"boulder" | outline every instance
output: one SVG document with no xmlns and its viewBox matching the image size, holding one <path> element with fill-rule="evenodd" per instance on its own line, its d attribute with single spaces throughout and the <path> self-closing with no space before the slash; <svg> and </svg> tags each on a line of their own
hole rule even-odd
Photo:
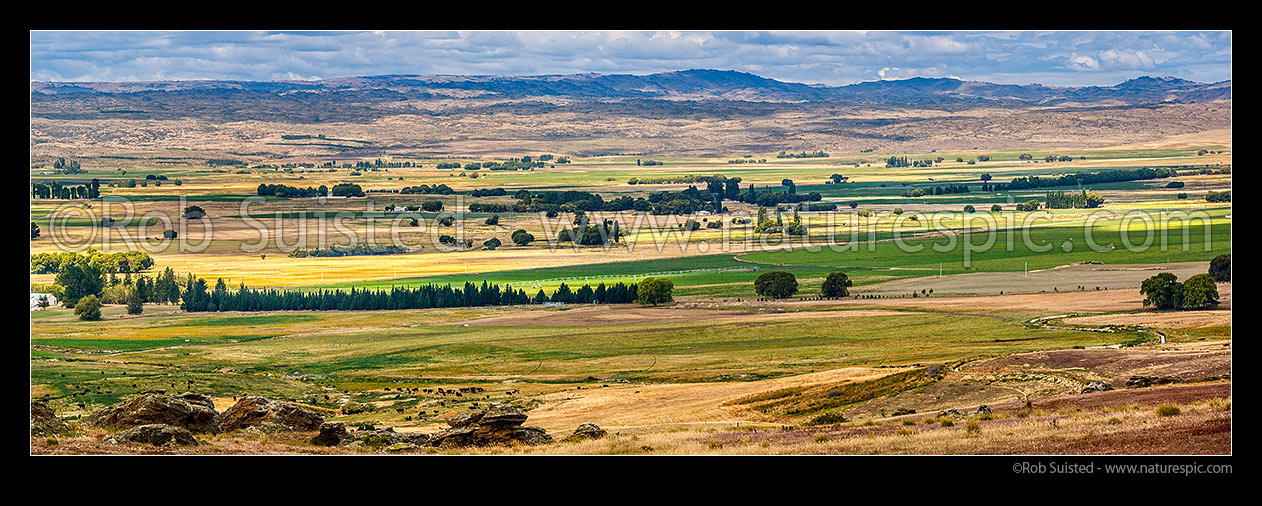
<svg viewBox="0 0 1262 506">
<path fill-rule="evenodd" d="M 900 408 L 893 412 L 891 416 L 900 416 L 912 414 L 916 414 L 916 410 L 911 408 Z"/>
<path fill-rule="evenodd" d="M 539 445 L 553 442 L 553 438 L 542 428 L 512 425 L 480 425 L 472 434 L 472 441 L 474 446 L 502 446 L 514 444 Z"/>
<path fill-rule="evenodd" d="M 61 435 L 68 435 L 74 432 L 64 421 L 60 419 L 52 409 L 44 403 L 40 401 L 32 401 L 30 417 L 30 429 L 32 437 L 37 437 Z"/>
<path fill-rule="evenodd" d="M 992 412 L 988 405 L 979 405 L 979 406 L 976 411 L 979 414 L 991 414 Z"/>
<path fill-rule="evenodd" d="M 957 409 L 949 409 L 938 412 L 937 417 L 940 418 L 963 418 L 966 416 L 965 413 Z"/>
<path fill-rule="evenodd" d="M 476 423 L 478 426 L 500 425 L 513 426 L 518 426 L 523 424 L 528 416 L 519 408 L 509 403 L 494 403 L 479 418 Z"/>
<path fill-rule="evenodd" d="M 324 421 L 323 416 L 287 401 L 274 400 L 258 396 L 244 396 L 236 404 L 224 411 L 220 417 L 220 427 L 225 431 L 238 430 L 269 422 L 285 426 L 290 430 L 303 431 L 309 431 L 318 430 Z"/>
<path fill-rule="evenodd" d="M 605 437 L 608 432 L 597 425 L 593 423 L 583 423 L 577 427 L 573 434 L 568 437 L 567 440 L 574 441 L 578 441 L 588 439 L 599 439 Z"/>
<path fill-rule="evenodd" d="M 319 428 L 319 433 L 311 441 L 312 445 L 323 446 L 336 446 L 344 442 L 354 440 L 353 436 L 347 430 L 344 422 L 323 422 Z"/>
<path fill-rule="evenodd" d="M 470 446 L 474 445 L 473 433 L 476 429 L 468 427 L 447 429 L 431 435 L 427 445 L 439 448 L 456 448 Z"/>
<path fill-rule="evenodd" d="M 290 432 L 294 430 L 292 427 L 274 422 L 266 421 L 248 427 L 242 430 L 242 432 L 258 435 L 276 434 L 286 432 Z"/>
<path fill-rule="evenodd" d="M 143 425 L 160 424 L 182 427 L 194 432 L 216 432 L 220 431 L 219 416 L 209 398 L 198 394 L 186 393 L 175 396 L 167 395 L 162 391 L 148 391 L 125 401 L 103 409 L 93 414 L 90 422 L 96 426 L 106 428 L 129 428 Z"/>
<path fill-rule="evenodd" d="M 1127 388 L 1140 388 L 1163 384 L 1176 383 L 1183 380 L 1176 376 L 1131 376 L 1126 383 Z"/>
<path fill-rule="evenodd" d="M 429 442 L 430 436 L 420 433 L 397 433 L 391 428 L 387 428 L 358 435 L 358 439 L 366 446 L 377 448 L 383 447 L 387 447 L 405 444 L 415 446 L 424 445 Z"/>
<path fill-rule="evenodd" d="M 528 417 L 520 408 L 508 403 L 495 403 L 486 409 L 453 417 L 447 422 L 452 428 L 431 435 L 426 443 L 430 446 L 442 448 L 455 448 L 471 446 L 484 446 L 517 444 L 536 445 L 553 442 L 553 438 L 542 428 L 521 426 Z"/>
<path fill-rule="evenodd" d="M 157 446 L 195 446 L 199 444 L 191 432 L 187 428 L 163 424 L 147 424 L 134 427 L 115 434 L 110 438 L 119 441 L 146 444 Z"/>
<path fill-rule="evenodd" d="M 1114 390 L 1114 387 L 1110 383 L 1099 381 L 1095 381 L 1087 384 L 1081 391 L 1082 394 Z"/>
<path fill-rule="evenodd" d="M 485 413 L 485 411 L 477 411 L 470 413 L 463 413 L 452 418 L 447 421 L 448 425 L 454 428 L 461 428 L 471 426 L 477 424 L 481 419 Z"/>
</svg>

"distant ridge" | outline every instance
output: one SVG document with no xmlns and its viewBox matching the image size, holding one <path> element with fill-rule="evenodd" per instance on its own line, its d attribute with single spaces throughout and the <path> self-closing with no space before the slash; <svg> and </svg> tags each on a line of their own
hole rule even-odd
<svg viewBox="0 0 1262 506">
<path fill-rule="evenodd" d="M 156 93 L 161 92 L 201 95 L 223 93 L 243 98 L 250 95 L 303 96 L 321 95 L 323 99 L 334 100 L 341 97 L 372 101 L 459 96 L 496 96 L 508 98 L 546 97 L 550 96 L 589 99 L 657 99 L 730 100 L 754 102 L 823 102 L 909 106 L 966 105 L 1133 105 L 1231 100 L 1231 81 L 1200 83 L 1172 77 L 1138 77 L 1113 86 L 1053 87 L 1038 84 L 1010 85 L 945 78 L 924 78 L 872 81 L 837 87 L 785 82 L 737 71 L 696 69 L 643 75 L 615 74 L 590 74 L 523 76 L 386 75 L 336 78 L 313 81 L 175 81 L 100 83 L 31 82 L 32 98 Z"/>
</svg>

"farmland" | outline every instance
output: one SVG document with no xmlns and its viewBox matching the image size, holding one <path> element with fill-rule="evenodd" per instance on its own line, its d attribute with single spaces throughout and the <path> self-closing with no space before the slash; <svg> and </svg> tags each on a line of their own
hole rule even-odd
<svg viewBox="0 0 1262 506">
<path fill-rule="evenodd" d="M 108 299 L 94 321 L 59 303 L 30 314 L 30 395 L 81 430 L 60 440 L 32 439 L 32 453 L 366 453 L 384 450 L 363 446 L 315 447 L 310 434 L 257 436 L 244 431 L 201 436 L 197 448 L 156 448 L 109 444 L 110 432 L 87 423 L 93 413 L 147 391 L 209 395 L 220 412 L 247 394 L 286 400 L 359 430 L 390 427 L 401 433 L 437 433 L 453 417 L 499 402 L 513 403 L 558 439 L 588 421 L 610 430 L 609 439 L 501 448 L 402 448 L 407 453 L 788 453 L 1231 453 L 1231 282 L 1217 282 L 1218 306 L 1154 312 L 1138 288 L 1158 272 L 1186 281 L 1232 250 L 1231 202 L 1216 196 L 1232 188 L 1230 100 L 1131 107 L 1042 108 L 1043 122 L 1001 108 L 864 110 L 782 103 L 732 103 L 739 120 L 703 121 L 691 116 L 642 125 L 623 102 L 588 106 L 617 110 L 613 116 L 569 112 L 535 116 L 538 103 L 448 99 L 407 102 L 446 115 L 442 128 L 407 115 L 330 104 L 330 122 L 284 121 L 261 105 L 257 117 L 210 128 L 211 119 L 123 108 L 109 116 L 85 102 L 40 96 L 32 126 L 31 185 L 103 185 L 94 198 L 31 198 L 32 253 L 144 251 L 154 264 L 145 270 L 106 272 L 98 294 L 129 293 L 170 268 L 182 295 L 201 278 L 209 290 L 264 289 L 307 294 L 478 286 L 523 290 L 531 303 L 429 303 L 414 309 L 231 310 L 182 308 L 180 300 L 142 300 L 140 313 L 128 312 L 127 300 Z M 643 304 L 558 301 L 557 293 L 640 283 L 649 278 L 671 280 L 670 301 Z M 994 188 L 1017 179 L 1109 174 L 1146 168 L 1167 171 L 1156 177 L 1082 185 Z M 363 195 L 286 198 L 261 187 L 357 187 Z M 63 293 L 67 264 L 30 273 L 31 293 Z M 759 292 L 754 281 L 774 270 L 793 274 L 797 291 L 782 297 Z M 829 113 L 863 118 L 861 135 L 828 135 Z M 1051 192 L 1103 199 L 1097 207 L 1047 208 Z M 617 234 L 586 245 L 567 229 L 616 224 Z M 802 120 L 793 144 L 775 144 L 778 120 Z M 850 283 L 847 296 L 826 296 L 825 279 L 840 271 Z M 595 195 L 544 209 L 534 195 Z M 507 124 L 531 124 L 541 138 L 507 130 Z M 1159 378 L 1156 385 L 1126 386 L 1132 376 Z M 926 162 L 921 166 L 886 166 L 891 157 Z M 817 150 L 828 156 L 788 158 L 781 153 Z M 697 205 L 689 212 L 671 212 L 673 200 Z M 1183 409 L 1179 417 L 1158 414 L 1166 404 Z M 507 163 L 532 165 L 522 170 L 486 169 Z M 731 193 L 706 186 L 734 180 Z M 763 206 L 759 191 L 783 200 Z M 1113 391 L 1086 389 L 1110 381 Z M 140 134 L 165 131 L 164 141 Z M 654 107 L 702 107 L 692 102 Z M 1091 128 L 1069 125 L 1083 116 Z"/>
</svg>

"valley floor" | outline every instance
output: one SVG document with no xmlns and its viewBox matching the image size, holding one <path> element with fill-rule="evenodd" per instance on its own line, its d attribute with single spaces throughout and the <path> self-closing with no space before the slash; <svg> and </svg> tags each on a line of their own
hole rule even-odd
<svg viewBox="0 0 1262 506">
<path fill-rule="evenodd" d="M 61 416 L 82 417 L 132 391 L 169 386 L 215 394 L 220 411 L 241 391 L 291 399 L 332 419 L 429 434 L 445 428 L 446 419 L 479 402 L 511 401 L 529 410 L 529 425 L 545 428 L 558 442 L 534 447 L 399 450 L 406 453 L 718 454 L 1231 454 L 1231 284 L 1220 284 L 1221 309 L 1173 313 L 1144 311 L 1137 290 L 1123 290 L 833 301 L 726 302 L 698 299 L 663 307 L 577 307 L 554 310 L 502 308 L 416 312 L 228 314 L 207 317 L 163 312 L 130 321 L 107 321 L 109 336 L 138 345 L 136 351 L 91 350 L 75 337 L 76 321 L 48 311 L 34 338 L 32 397 L 50 400 Z M 202 446 L 179 449 L 114 444 L 80 418 L 83 435 L 32 440 L 32 453 L 358 453 L 384 451 L 360 446 L 325 448 L 308 444 L 313 433 L 252 434 L 243 432 L 199 436 Z M 264 337 L 150 348 L 143 345 L 157 323 L 187 332 L 202 327 L 218 335 L 268 331 Z M 406 391 L 424 385 L 482 385 L 487 394 L 460 399 Z M 590 422 L 609 430 L 607 438 L 581 442 L 562 441 L 577 425 Z M 373 406 L 370 412 L 345 416 L 347 402 Z M 1114 391 L 1081 393 L 1091 382 L 1109 382 Z M 51 321 L 63 322 L 70 333 L 51 333 Z M 593 329 L 600 345 L 589 344 L 582 329 Z M 1129 385 L 1134 377 L 1148 378 L 1156 386 Z M 96 336 L 107 330 L 82 328 L 78 331 Z"/>
</svg>

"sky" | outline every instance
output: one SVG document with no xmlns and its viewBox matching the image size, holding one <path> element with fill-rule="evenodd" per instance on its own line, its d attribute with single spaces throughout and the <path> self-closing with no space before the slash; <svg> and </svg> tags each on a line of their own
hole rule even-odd
<svg viewBox="0 0 1262 506">
<path fill-rule="evenodd" d="M 673 32 L 631 31 L 337 31 L 333 32 L 147 31 L 31 31 L 31 81 L 139 81 L 204 79 L 261 81 L 317 79 L 384 74 L 509 75 L 545 75 L 587 73 L 643 74 L 699 68 L 743 71 L 783 81 L 837 86 L 872 80 L 917 77 L 945 77 L 1010 84 L 1037 83 L 1054 86 L 1110 85 L 1143 75 L 1213 82 L 1231 79 L 1231 32 L 1070 31 L 1066 32 L 722 31 Z"/>
</svg>

